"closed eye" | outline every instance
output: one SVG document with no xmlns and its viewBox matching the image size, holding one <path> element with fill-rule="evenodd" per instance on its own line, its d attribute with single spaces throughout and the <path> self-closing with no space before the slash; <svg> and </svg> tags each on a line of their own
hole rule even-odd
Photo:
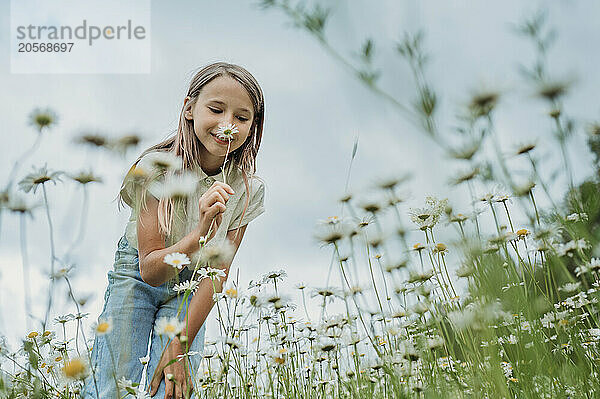
<svg viewBox="0 0 600 399">
<path fill-rule="evenodd" d="M 212 112 L 216 114 L 219 114 L 223 112 L 222 110 L 210 107 L 208 107 L 211 111 Z"/>
<path fill-rule="evenodd" d="M 241 122 L 245 122 L 249 120 L 250 119 L 240 116 L 238 118 Z"/>
</svg>

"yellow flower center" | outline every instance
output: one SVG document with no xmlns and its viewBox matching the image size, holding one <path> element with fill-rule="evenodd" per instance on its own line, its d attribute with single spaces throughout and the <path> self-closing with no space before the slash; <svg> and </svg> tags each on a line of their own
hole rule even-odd
<svg viewBox="0 0 600 399">
<path fill-rule="evenodd" d="M 39 335 L 38 332 L 33 331 L 35 332 L 31 332 L 28 334 L 28 338 L 34 338 L 38 336 Z"/>
<path fill-rule="evenodd" d="M 225 293 L 226 295 L 231 298 L 237 298 L 237 294 L 238 294 L 236 289 L 234 288 L 230 288 L 225 291 Z"/>
<path fill-rule="evenodd" d="M 442 243 L 438 243 L 437 245 L 436 243 L 436 249 L 441 252 L 446 250 L 447 249 L 446 245 Z"/>
<path fill-rule="evenodd" d="M 413 249 L 416 250 L 420 250 L 424 249 L 424 247 L 421 243 L 417 243 L 413 245 Z"/>
<path fill-rule="evenodd" d="M 275 363 L 280 364 L 280 365 L 285 363 L 285 359 L 282 357 L 278 357 L 274 358 Z"/>
<path fill-rule="evenodd" d="M 564 319 L 562 319 L 558 321 L 558 324 L 561 326 L 567 326 L 569 324 L 568 320 Z"/>
<path fill-rule="evenodd" d="M 170 333 L 174 333 L 175 331 L 175 326 L 171 324 L 167 324 L 164 329 L 165 332 Z"/>
<path fill-rule="evenodd" d="M 130 172 L 133 177 L 145 177 L 146 175 L 146 173 L 144 169 L 140 167 L 134 166 L 130 169 Z"/>
<path fill-rule="evenodd" d="M 525 236 L 529 234 L 529 231 L 526 229 L 521 229 L 516 232 L 516 234 L 520 237 L 521 237 Z"/>
<path fill-rule="evenodd" d="M 67 362 L 62 370 L 67 377 L 75 379 L 81 377 L 85 369 L 84 363 L 79 359 L 74 359 Z"/>
<path fill-rule="evenodd" d="M 102 322 L 98 324 L 96 330 L 100 333 L 106 333 L 110 327 L 110 324 L 107 322 Z"/>
</svg>

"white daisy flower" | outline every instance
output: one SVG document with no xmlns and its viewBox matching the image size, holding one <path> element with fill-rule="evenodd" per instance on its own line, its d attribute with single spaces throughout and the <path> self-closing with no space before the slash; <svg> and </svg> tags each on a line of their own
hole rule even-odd
<svg viewBox="0 0 600 399">
<path fill-rule="evenodd" d="M 166 335 L 170 338 L 173 338 L 181 332 L 185 326 L 185 323 L 179 320 L 175 317 L 162 317 L 156 321 L 154 329 L 156 333 L 160 336 Z"/>
<path fill-rule="evenodd" d="M 107 136 L 99 132 L 91 131 L 85 131 L 87 132 L 82 132 L 82 134 L 74 139 L 74 142 L 80 144 L 98 148 L 103 147 L 107 147 L 110 140 Z"/>
<path fill-rule="evenodd" d="M 178 361 L 184 358 L 185 357 L 190 357 L 195 356 L 199 354 L 199 352 L 195 351 L 189 351 L 189 352 L 182 354 L 177 355 Z"/>
<path fill-rule="evenodd" d="M 131 380 L 127 379 L 123 376 L 117 382 L 120 389 L 125 390 L 129 392 L 129 390 L 134 390 L 133 383 Z"/>
<path fill-rule="evenodd" d="M 333 339 L 326 337 L 321 337 L 317 343 L 316 346 L 320 351 L 328 352 L 336 348 L 336 343 Z"/>
<path fill-rule="evenodd" d="M 425 198 L 426 206 L 422 208 L 411 208 L 409 211 L 410 218 L 421 230 L 425 230 L 429 228 L 433 228 L 446 208 L 448 201 L 447 199 L 440 200 L 434 197 L 430 196 Z"/>
<path fill-rule="evenodd" d="M 63 367 L 61 368 L 62 376 L 66 381 L 71 382 L 85 379 L 89 373 L 89 365 L 87 359 L 83 357 L 76 357 L 65 362 Z"/>
<path fill-rule="evenodd" d="M 440 348 L 444 346 L 445 342 L 443 338 L 439 336 L 434 336 L 432 337 L 427 339 L 427 344 L 430 349 Z"/>
<path fill-rule="evenodd" d="M 85 185 L 92 182 L 97 182 L 102 183 L 102 178 L 98 176 L 94 175 L 92 171 L 85 171 L 83 170 L 76 173 L 74 173 L 68 174 L 69 177 L 75 181 L 83 185 Z"/>
<path fill-rule="evenodd" d="M 197 176 L 190 172 L 186 172 L 181 174 L 167 176 L 164 181 L 154 183 L 151 188 L 152 194 L 159 198 L 185 199 L 194 193 L 196 189 L 198 181 Z"/>
<path fill-rule="evenodd" d="M 180 292 L 185 292 L 189 290 L 194 294 L 197 289 L 199 284 L 199 281 L 195 280 L 187 280 L 183 282 L 175 285 L 173 288 L 174 291 L 179 293 Z"/>
<path fill-rule="evenodd" d="M 14 193 L 9 196 L 6 206 L 10 211 L 20 213 L 27 213 L 31 215 L 33 209 L 39 206 L 39 204 L 31 202 L 28 197 L 25 197 L 18 193 Z"/>
<path fill-rule="evenodd" d="M 199 272 L 203 279 L 204 278 L 209 278 L 212 280 L 216 279 L 218 277 L 225 277 L 226 275 L 224 270 L 216 268 L 206 267 L 207 268 L 203 268 L 199 269 Z"/>
<path fill-rule="evenodd" d="M 175 170 L 181 168 L 182 164 L 181 158 L 173 153 L 168 151 L 155 151 L 148 154 L 144 157 L 144 163 L 156 169 L 163 170 Z"/>
<path fill-rule="evenodd" d="M 139 144 L 141 140 L 140 136 L 133 134 L 127 134 L 115 139 L 111 140 L 109 143 L 109 148 L 116 152 L 124 155 L 130 147 L 135 147 Z"/>
<path fill-rule="evenodd" d="M 282 269 L 278 270 L 271 271 L 262 275 L 261 280 L 264 283 L 272 282 L 283 281 L 286 276 L 287 278 L 287 273 Z"/>
<path fill-rule="evenodd" d="M 311 297 L 320 297 L 325 300 L 332 301 L 336 297 L 341 299 L 345 298 L 344 297 L 343 291 L 336 287 L 324 287 L 320 288 L 314 288 L 311 293 Z"/>
<path fill-rule="evenodd" d="M 534 150 L 537 144 L 537 141 L 533 140 L 535 141 L 529 141 L 520 143 L 515 147 L 515 151 L 513 152 L 517 155 L 520 155 L 528 153 L 533 150 Z"/>
<path fill-rule="evenodd" d="M 574 282 L 572 283 L 567 283 L 560 287 L 559 286 L 559 290 L 565 292 L 569 293 L 577 291 L 580 287 L 581 286 L 581 282 Z"/>
<path fill-rule="evenodd" d="M 234 249 L 233 245 L 228 241 L 230 240 L 226 240 L 220 245 L 207 245 L 203 246 L 200 255 L 200 260 L 203 264 L 212 265 L 220 265 L 230 263 L 234 255 Z"/>
<path fill-rule="evenodd" d="M 565 217 L 567 221 L 576 222 L 587 221 L 588 219 L 588 215 L 585 213 L 573 213 Z"/>
<path fill-rule="evenodd" d="M 113 324 L 111 319 L 102 320 L 101 318 L 94 326 L 94 331 L 95 331 L 97 335 L 104 335 L 110 333 L 112 330 Z"/>
<path fill-rule="evenodd" d="M 190 264 L 190 260 L 186 254 L 177 252 L 172 253 L 168 254 L 164 257 L 164 263 L 168 264 L 176 268 L 181 270 L 184 266 Z"/>
<path fill-rule="evenodd" d="M 30 125 L 35 126 L 41 134 L 43 129 L 48 129 L 57 123 L 58 117 L 56 113 L 52 110 L 47 108 L 48 109 L 35 109 L 29 116 L 29 121 Z"/>
<path fill-rule="evenodd" d="M 236 285 L 233 281 L 229 280 L 224 284 L 223 291 L 225 295 L 229 298 L 233 299 L 238 298 L 239 293 Z"/>
<path fill-rule="evenodd" d="M 143 160 L 132 166 L 128 172 L 127 176 L 133 180 L 141 183 L 145 183 L 146 179 L 150 178 L 154 172 L 152 171 L 154 170 L 153 166 L 147 163 Z"/>
<path fill-rule="evenodd" d="M 56 181 L 61 181 L 61 176 L 65 172 L 58 171 L 50 172 L 45 165 L 25 176 L 18 184 L 20 188 L 27 193 L 33 189 L 33 193 L 35 193 L 40 184 L 50 181 L 56 185 Z"/>
<path fill-rule="evenodd" d="M 235 124 L 228 124 L 224 126 L 219 126 L 219 127 L 215 134 L 219 140 L 232 140 L 234 139 L 234 135 L 238 133 L 240 131 L 239 130 Z"/>
<path fill-rule="evenodd" d="M 151 398 L 147 391 L 140 386 L 136 392 L 135 399 L 151 399 Z"/>
</svg>

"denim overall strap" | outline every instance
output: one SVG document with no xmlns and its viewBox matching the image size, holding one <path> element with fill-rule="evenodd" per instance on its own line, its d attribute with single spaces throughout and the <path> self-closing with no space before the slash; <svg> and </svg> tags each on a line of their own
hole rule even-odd
<svg viewBox="0 0 600 399">
<path fill-rule="evenodd" d="M 117 245 L 117 249 L 115 253 L 114 267 L 112 268 L 116 271 L 120 269 L 129 270 L 139 270 L 139 263 L 138 250 L 130 246 L 128 241 L 126 237 L 122 236 L 119 241 Z"/>
</svg>

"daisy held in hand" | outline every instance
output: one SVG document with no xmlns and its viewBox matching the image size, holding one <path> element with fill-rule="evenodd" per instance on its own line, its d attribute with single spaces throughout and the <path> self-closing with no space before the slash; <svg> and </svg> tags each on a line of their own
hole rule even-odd
<svg viewBox="0 0 600 399">
<path fill-rule="evenodd" d="M 215 134 L 216 139 L 227 143 L 227 149 L 221 170 L 225 171 L 228 156 L 230 151 L 231 141 L 235 139 L 234 135 L 240 132 L 235 124 L 228 124 L 224 126 L 220 126 Z M 207 235 L 210 236 L 213 226 L 215 218 L 209 227 Z M 226 178 L 226 173 L 223 173 L 223 182 L 227 185 Z M 206 241 L 204 235 L 199 241 Z M 201 245 L 202 248 L 202 242 Z"/>
<path fill-rule="evenodd" d="M 239 130 L 235 124 L 228 124 L 224 126 L 220 126 L 216 133 L 217 138 L 218 138 L 223 141 L 227 141 L 230 142 L 239 131 Z"/>
<path fill-rule="evenodd" d="M 240 131 L 235 124 L 228 124 L 225 126 L 220 126 L 217 131 L 216 135 L 218 139 L 224 141 L 226 140 L 228 145 L 227 150 L 223 164 L 222 169 L 224 169 L 227 161 L 227 157 L 229 153 L 231 142 L 234 138 L 234 135 Z M 226 184 L 226 176 L 224 173 L 223 178 Z"/>
</svg>

